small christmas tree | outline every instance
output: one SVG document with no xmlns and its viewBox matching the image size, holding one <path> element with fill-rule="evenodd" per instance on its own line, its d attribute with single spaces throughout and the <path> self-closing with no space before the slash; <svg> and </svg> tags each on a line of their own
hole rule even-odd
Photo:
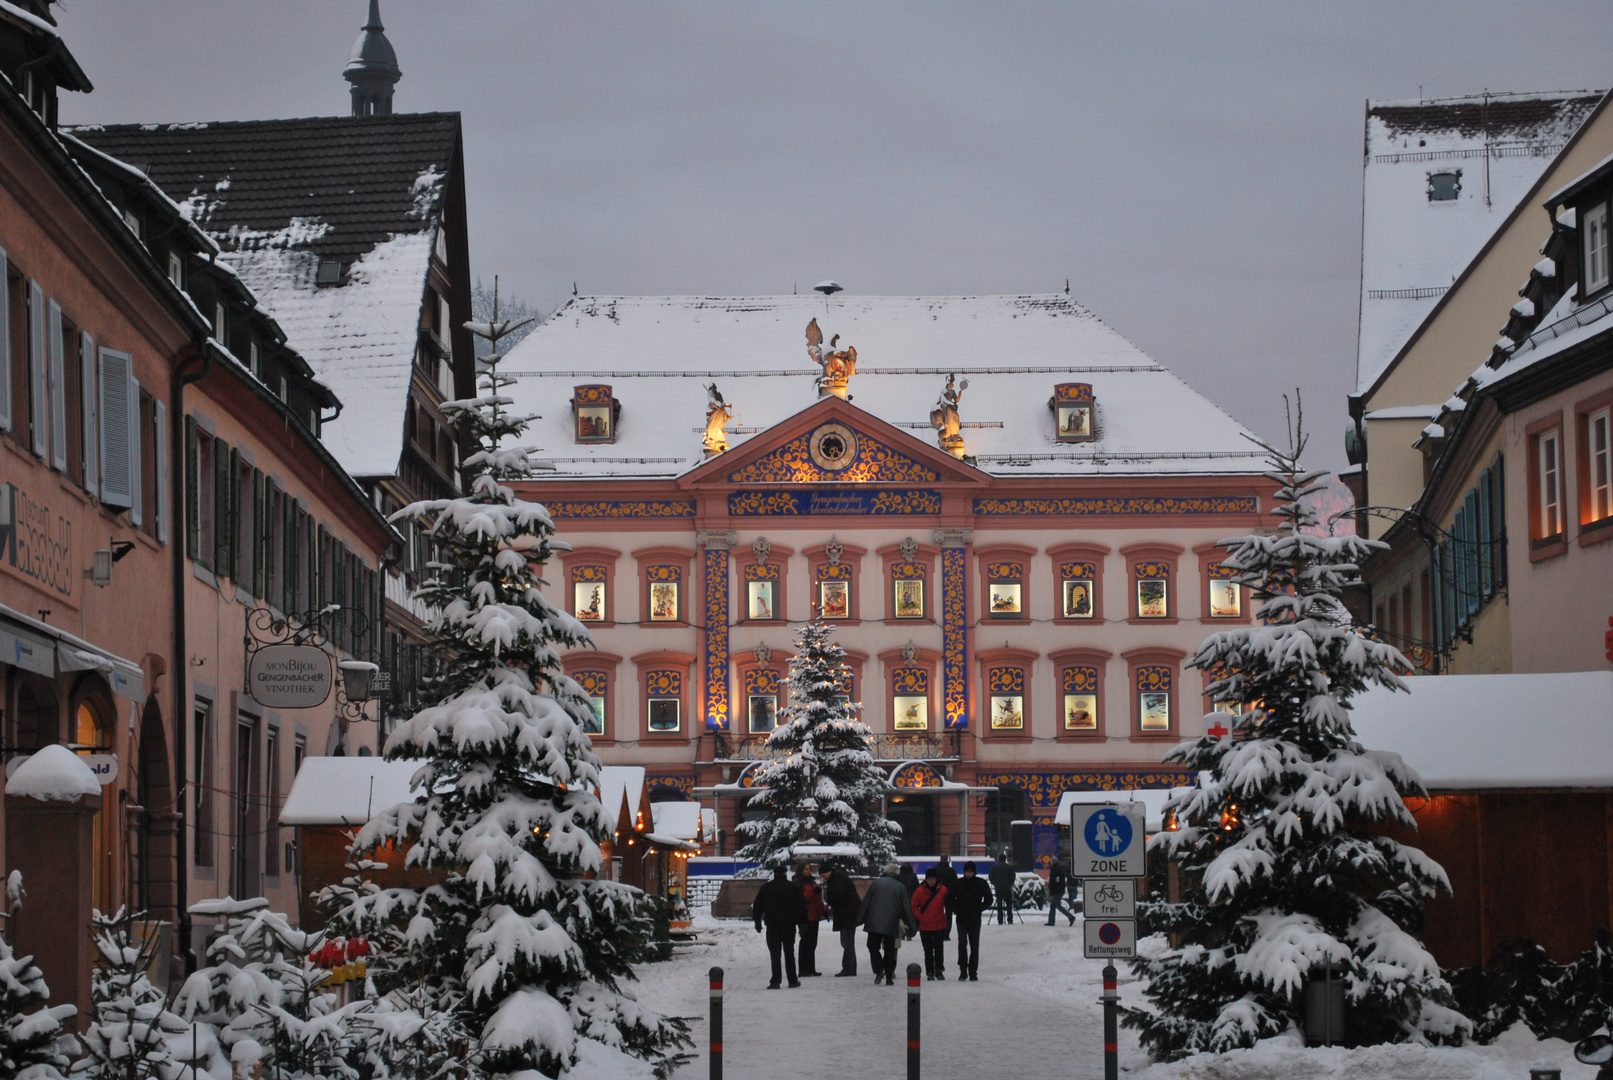
<svg viewBox="0 0 1613 1080">
<path fill-rule="evenodd" d="M 134 931 L 146 913 L 129 914 L 124 908 L 109 917 L 94 911 L 91 929 L 98 957 L 91 984 L 93 1016 L 83 1036 L 85 1058 L 75 1065 L 74 1072 L 97 1080 L 168 1080 L 180 1070 L 169 1043 L 180 1042 L 189 1029 L 184 1020 L 169 1010 L 167 996 L 149 981 L 147 974 L 160 940 L 155 934 L 138 940 Z"/>
<path fill-rule="evenodd" d="M 849 700 L 850 675 L 843 648 L 829 640 L 835 628 L 817 623 L 803 626 L 797 638 L 788 681 L 789 699 L 765 745 L 776 757 L 763 763 L 756 773 L 757 792 L 749 805 L 767 810 L 768 818 L 742 823 L 738 832 L 750 842 L 739 853 L 739 859 L 756 860 L 764 868 L 790 864 L 797 845 L 840 847 L 863 864 L 879 864 L 891 860 L 899 827 L 880 812 L 886 785 L 884 773 L 874 763 L 871 731 L 856 717 L 862 706 Z"/>
<path fill-rule="evenodd" d="M 623 988 L 651 933 L 651 905 L 637 888 L 597 878 L 604 869 L 600 846 L 610 832 L 598 793 L 601 766 L 585 731 L 592 711 L 580 688 L 561 672 L 558 647 L 591 645 L 586 628 L 542 596 L 540 569 L 562 545 L 543 506 L 519 500 L 500 480 L 527 476 L 534 467 L 525 448 L 504 448 L 501 440 L 521 434 L 528 418 L 510 415 L 497 344 L 515 325 L 495 318 L 469 327 L 495 344 L 480 381 L 483 397 L 446 405 L 464 440 L 477 446 L 465 462 L 469 492 L 465 497 L 416 503 L 396 515 L 417 522 L 442 553 L 436 576 L 417 593 L 437 614 L 427 630 L 446 667 L 443 698 L 398 726 L 385 745 L 387 758 L 419 761 L 416 801 L 383 811 L 358 834 L 353 852 L 367 854 L 386 844 L 411 845 L 405 864 L 440 873 L 441 882 L 423 890 L 364 888 L 351 895 L 343 926 L 379 937 L 384 989 L 401 990 L 398 1013 L 450 1013 L 473 1038 L 459 1065 L 481 1075 L 530 1071 L 558 1078 L 578 1061 L 580 1038 L 594 1039 L 651 1062 L 663 1074 L 681 1062 L 688 1027 L 645 1009 Z M 414 1017 L 402 1017 L 389 1036 L 400 1072 L 432 1058 L 431 1046 L 407 1046 Z"/>
<path fill-rule="evenodd" d="M 63 1023 L 78 1012 L 73 1004 L 47 1006 L 49 991 L 42 973 L 29 956 L 16 957 L 8 943 L 0 937 L 0 1077 L 25 1077 L 29 1080 L 62 1080 L 78 1047 L 77 1040 L 65 1030 Z"/>
<path fill-rule="evenodd" d="M 1420 851 L 1383 835 L 1386 826 L 1416 827 L 1402 796 L 1424 794 L 1417 776 L 1396 754 L 1366 750 L 1355 740 L 1349 716 L 1352 699 L 1373 684 L 1401 690 L 1409 665 L 1397 650 L 1352 623 L 1339 594 L 1358 580 L 1358 562 L 1383 543 L 1360 538 L 1311 535 L 1318 518 L 1306 499 L 1326 486 L 1299 464 L 1305 441 L 1300 418 L 1290 423 L 1290 450 L 1267 447 L 1277 491 L 1277 533 L 1222 540 L 1230 555 L 1223 561 L 1258 600 L 1260 625 L 1213 634 L 1190 663 L 1211 673 L 1210 697 L 1240 709 L 1228 740 L 1206 736 L 1167 755 L 1201 775 L 1200 785 L 1166 805 L 1178 825 L 1149 841 L 1181 868 L 1188 891 L 1182 902 L 1142 904 L 1146 930 L 1170 933 L 1173 947 L 1133 963 L 1157 1012 L 1129 1011 L 1126 1019 L 1158 1059 L 1243 1048 L 1303 1021 L 1305 979 L 1328 968 L 1346 987 L 1350 1042 L 1457 1041 L 1468 1031 L 1436 963 L 1415 937 L 1425 899 L 1450 888 L 1443 870 Z"/>
</svg>

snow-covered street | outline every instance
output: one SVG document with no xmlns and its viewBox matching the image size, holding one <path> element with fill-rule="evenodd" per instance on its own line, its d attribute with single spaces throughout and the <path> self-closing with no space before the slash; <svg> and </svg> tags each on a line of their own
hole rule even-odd
<svg viewBox="0 0 1613 1080">
<path fill-rule="evenodd" d="M 818 964 L 825 976 L 804 980 L 801 989 L 765 990 L 769 975 L 765 944 L 748 923 L 701 920 L 697 923 L 703 944 L 679 948 L 673 961 L 641 967 L 637 996 L 654 1009 L 691 1018 L 699 1057 L 675 1075 L 681 1080 L 707 1077 L 708 968 L 717 964 L 726 970 L 725 1075 L 736 1080 L 818 1080 L 826 1074 L 891 1079 L 905 1075 L 905 988 L 900 974 L 895 987 L 875 986 L 861 953 L 857 979 L 837 979 L 838 939 L 827 932 L 819 939 Z M 1049 928 L 1033 913 L 1031 923 L 984 927 L 979 983 L 952 981 L 955 942 L 948 942 L 948 981 L 923 984 L 923 1074 L 927 1080 L 979 1080 L 1007 1076 L 1101 1077 L 1100 963 L 1081 958 L 1080 925 Z M 1394 1045 L 1353 1050 L 1303 1050 L 1296 1040 L 1273 1040 L 1249 1052 L 1150 1066 L 1133 1032 L 1121 1029 L 1121 1073 L 1142 1080 L 1299 1080 L 1345 1077 L 1359 1080 L 1525 1080 L 1530 1066 L 1545 1061 L 1562 1068 L 1564 1080 L 1591 1080 L 1596 1070 L 1576 1064 L 1567 1043 L 1535 1041 L 1519 1028 L 1493 1046 L 1436 1049 Z M 622 1080 L 651 1073 L 621 1059 L 588 1055 L 576 1080 Z M 1120 966 L 1122 1002 L 1138 1005 L 1143 1000 L 1126 967 Z M 898 967 L 923 959 L 916 941 L 903 945 Z"/>
</svg>

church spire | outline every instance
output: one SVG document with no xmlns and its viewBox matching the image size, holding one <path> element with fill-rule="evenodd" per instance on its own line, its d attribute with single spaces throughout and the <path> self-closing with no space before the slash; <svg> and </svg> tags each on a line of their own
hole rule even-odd
<svg viewBox="0 0 1613 1080">
<path fill-rule="evenodd" d="M 370 0 L 368 18 L 353 48 L 342 76 L 351 83 L 352 111 L 353 116 L 391 115 L 394 87 L 401 75 L 395 52 L 385 35 L 379 12 L 379 0 Z"/>
</svg>

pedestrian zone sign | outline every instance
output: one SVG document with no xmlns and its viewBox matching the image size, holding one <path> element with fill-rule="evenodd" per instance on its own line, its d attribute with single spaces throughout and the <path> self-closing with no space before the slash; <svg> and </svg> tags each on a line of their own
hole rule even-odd
<svg viewBox="0 0 1613 1080">
<path fill-rule="evenodd" d="M 1146 875 L 1144 805 L 1141 801 L 1115 804 L 1077 804 L 1073 806 L 1071 822 L 1072 876 L 1079 878 L 1138 878 Z"/>
<path fill-rule="evenodd" d="M 1088 959 L 1130 959 L 1136 956 L 1136 922 L 1131 919 L 1100 919 L 1087 917 L 1084 924 L 1084 957 Z"/>
</svg>

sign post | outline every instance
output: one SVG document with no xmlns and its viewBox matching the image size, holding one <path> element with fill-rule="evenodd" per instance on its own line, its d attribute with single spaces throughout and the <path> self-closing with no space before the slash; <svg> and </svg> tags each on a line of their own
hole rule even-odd
<svg viewBox="0 0 1613 1080">
<path fill-rule="evenodd" d="M 1103 970 L 1104 1080 L 1118 1080 L 1117 973 L 1113 960 L 1136 956 L 1136 879 L 1146 875 L 1146 821 L 1142 802 L 1076 805 L 1071 808 L 1072 874 L 1083 882 L 1084 957 L 1107 961 Z"/>
</svg>

